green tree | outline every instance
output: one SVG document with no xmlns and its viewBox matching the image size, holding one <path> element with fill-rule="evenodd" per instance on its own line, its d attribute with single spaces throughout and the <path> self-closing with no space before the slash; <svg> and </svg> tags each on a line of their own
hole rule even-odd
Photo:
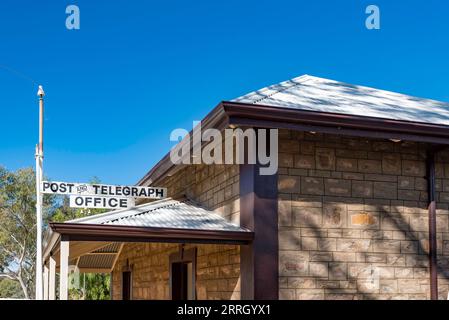
<svg viewBox="0 0 449 320">
<path fill-rule="evenodd" d="M 73 274 L 72 277 L 79 277 L 79 288 L 73 287 L 69 290 L 70 300 L 110 300 L 110 292 L 111 278 L 109 274 L 86 273 L 87 274 Z"/>
<path fill-rule="evenodd" d="M 12 173 L 0 165 L 0 297 L 34 299 L 35 277 L 36 239 L 36 196 L 35 173 L 32 168 L 21 169 Z M 62 222 L 104 212 L 105 210 L 94 209 L 88 210 L 70 208 L 68 197 L 59 198 L 49 195 L 45 195 L 43 212 L 44 228 L 48 227 L 48 220 Z M 86 288 L 86 292 L 82 292 L 82 297 L 88 299 L 108 299 L 110 279 L 109 275 L 103 274 L 86 275 L 86 283 L 82 288 Z M 91 183 L 100 183 L 96 177 Z M 15 291 L 20 288 L 20 295 Z"/>
<path fill-rule="evenodd" d="M 20 299 L 24 298 L 23 292 L 18 281 L 16 281 L 8 279 L 3 279 L 1 280 L 0 281 L 0 299 L 5 298 L 16 299 Z"/>
<path fill-rule="evenodd" d="M 0 166 L 0 275 L 0 279 L 8 279 L 12 281 L 16 281 L 20 286 L 24 298 L 29 299 L 34 297 L 35 267 L 36 245 L 36 211 L 35 172 L 32 168 L 22 169 L 15 172 L 11 172 Z M 51 196 L 44 196 L 44 211 L 43 209 L 44 220 L 47 220 L 55 204 L 55 198 Z"/>
</svg>

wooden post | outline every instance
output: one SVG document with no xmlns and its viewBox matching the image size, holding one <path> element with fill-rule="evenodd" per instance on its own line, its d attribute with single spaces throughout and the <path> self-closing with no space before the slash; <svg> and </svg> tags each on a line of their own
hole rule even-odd
<svg viewBox="0 0 449 320">
<path fill-rule="evenodd" d="M 240 249 L 241 297 L 242 300 L 277 300 L 279 297 L 279 268 L 278 255 L 279 257 L 278 238 L 278 177 L 277 173 L 273 175 L 260 175 L 261 164 L 240 164 L 240 222 L 241 226 L 249 229 L 254 232 L 254 239 L 252 243 L 248 245 L 242 245 Z"/>
<path fill-rule="evenodd" d="M 48 294 L 48 299 L 51 300 L 55 300 L 55 293 L 56 269 L 56 261 L 53 256 L 50 256 L 49 261 L 49 275 Z"/>
<path fill-rule="evenodd" d="M 60 244 L 60 293 L 59 291 L 60 296 L 60 300 L 68 300 L 68 270 L 69 246 L 70 242 L 68 241 L 61 241 Z"/>
<path fill-rule="evenodd" d="M 43 280 L 43 286 L 44 294 L 43 298 L 44 300 L 48 300 L 49 294 L 49 290 L 48 292 L 49 286 L 49 267 L 46 265 L 44 265 Z"/>
</svg>

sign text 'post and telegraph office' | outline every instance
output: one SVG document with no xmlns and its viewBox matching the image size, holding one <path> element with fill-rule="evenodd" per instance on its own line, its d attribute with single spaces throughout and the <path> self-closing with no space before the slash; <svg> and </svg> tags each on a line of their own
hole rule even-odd
<svg viewBox="0 0 449 320">
<path fill-rule="evenodd" d="M 87 184 L 60 182 L 53 182 L 43 181 L 41 185 L 41 192 L 48 194 L 63 194 L 70 195 L 70 207 L 81 208 L 118 209 L 122 209 L 135 206 L 134 198 L 161 199 L 167 197 L 167 189 L 158 187 L 126 186 L 107 185 L 97 184 Z"/>
</svg>

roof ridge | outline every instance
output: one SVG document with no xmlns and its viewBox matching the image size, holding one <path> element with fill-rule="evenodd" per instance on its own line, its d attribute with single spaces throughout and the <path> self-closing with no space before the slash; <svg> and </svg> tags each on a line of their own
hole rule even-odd
<svg viewBox="0 0 449 320">
<path fill-rule="evenodd" d="M 274 92 L 259 99 L 253 101 L 252 103 L 255 104 L 259 103 L 264 100 L 273 97 L 273 96 L 286 90 L 299 85 L 309 80 L 315 80 L 316 77 L 311 76 L 307 74 L 305 74 L 298 77 L 293 78 L 273 85 L 268 86 L 253 92 L 268 90 L 275 87 L 284 85 L 285 84 L 291 84 L 288 86 L 286 86 L 279 89 Z M 292 81 L 296 81 L 294 82 L 292 84 Z"/>
</svg>

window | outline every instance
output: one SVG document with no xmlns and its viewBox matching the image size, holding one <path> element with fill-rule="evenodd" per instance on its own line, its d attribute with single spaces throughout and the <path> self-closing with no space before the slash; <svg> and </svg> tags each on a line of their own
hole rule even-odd
<svg viewBox="0 0 449 320">
<path fill-rule="evenodd" d="M 196 295 L 195 281 L 196 273 L 196 248 L 188 250 L 184 250 L 181 246 L 180 252 L 170 255 L 170 284 L 171 300 L 196 300 Z"/>
<path fill-rule="evenodd" d="M 130 271 L 126 271 L 122 273 L 122 300 L 131 300 L 132 286 L 132 274 Z"/>
</svg>

